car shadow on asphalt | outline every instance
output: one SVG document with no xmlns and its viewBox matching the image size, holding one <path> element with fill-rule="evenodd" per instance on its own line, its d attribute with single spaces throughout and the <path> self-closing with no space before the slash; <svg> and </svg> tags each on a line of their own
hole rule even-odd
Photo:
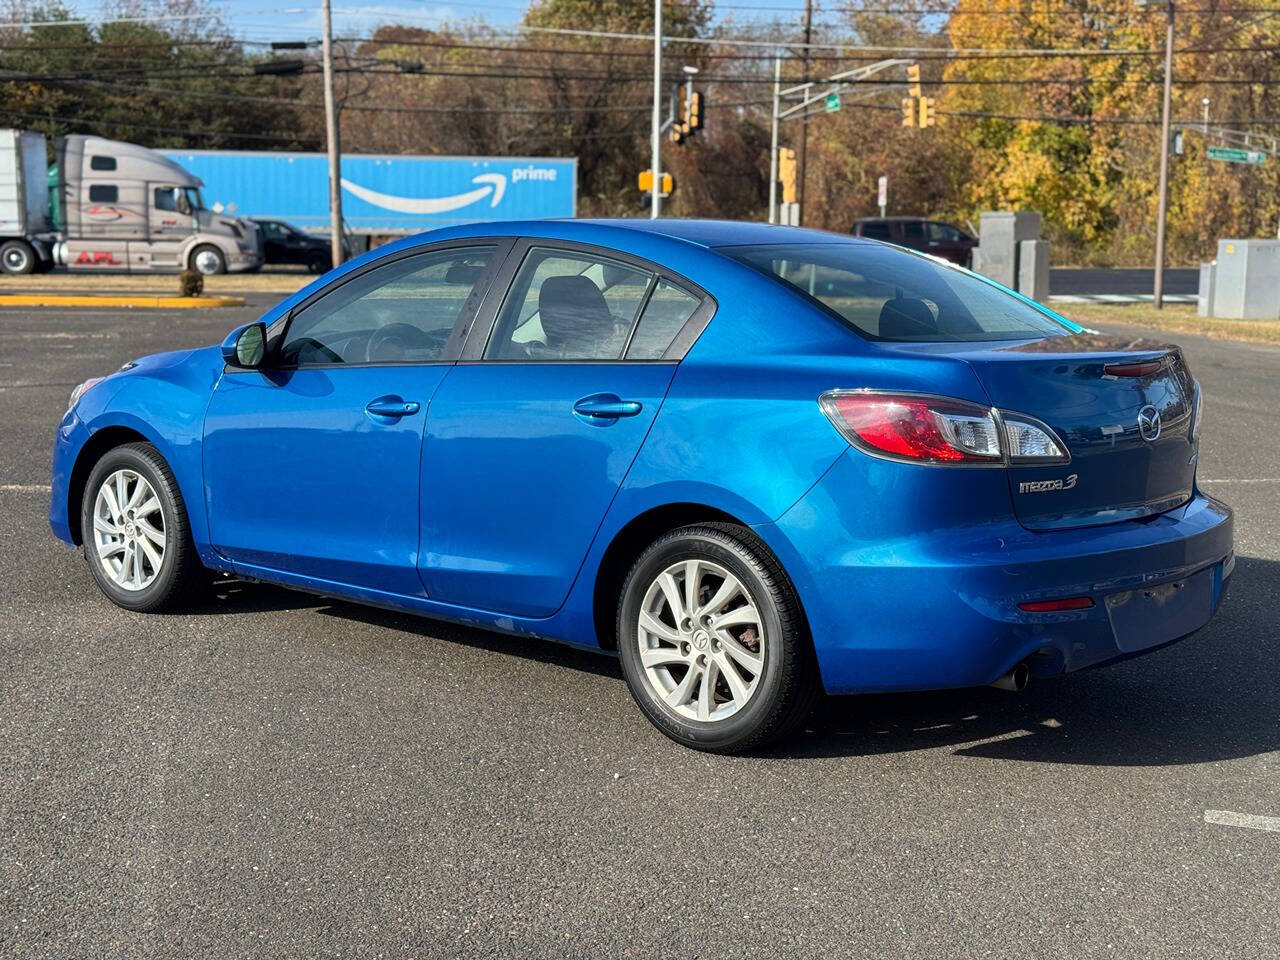
<svg viewBox="0 0 1280 960">
<path fill-rule="evenodd" d="M 779 759 L 874 755 L 950 747 L 957 756 L 1067 764 L 1145 766 L 1204 763 L 1252 756 L 1280 749 L 1280 620 L 1274 609 L 1280 594 L 1280 562 L 1239 556 L 1227 599 L 1209 627 L 1178 645 L 1118 664 L 1033 683 L 1020 695 L 990 688 L 824 698 L 804 733 L 756 756 Z M 323 615 L 584 672 L 623 683 L 615 657 L 524 636 L 515 636 L 263 585 L 231 581 L 220 585 L 217 598 L 199 612 L 224 615 L 309 608 Z"/>
<path fill-rule="evenodd" d="M 191 612 L 221 615 L 308 609 L 322 616 L 413 634 L 427 639 L 465 645 L 474 648 L 581 671 L 622 681 L 621 672 L 614 655 L 523 635 L 512 635 L 328 597 L 322 597 L 269 584 L 229 580 L 217 585 L 214 598 L 207 604 Z"/>
</svg>

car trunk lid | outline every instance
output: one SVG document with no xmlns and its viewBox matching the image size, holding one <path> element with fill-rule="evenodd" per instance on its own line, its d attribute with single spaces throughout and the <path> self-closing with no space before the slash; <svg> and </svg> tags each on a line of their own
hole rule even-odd
<svg viewBox="0 0 1280 960">
<path fill-rule="evenodd" d="M 1009 465 L 1008 473 L 1015 516 L 1025 527 L 1038 530 L 1102 524 L 1156 515 L 1182 505 L 1192 496 L 1198 448 L 1192 432 L 1197 386 L 1178 347 L 1144 339 L 1120 338 L 1086 332 L 1008 344 L 949 345 L 975 372 L 994 406 L 1006 412 L 1028 414 L 1053 428 L 1069 452 L 1070 462 Z"/>
</svg>

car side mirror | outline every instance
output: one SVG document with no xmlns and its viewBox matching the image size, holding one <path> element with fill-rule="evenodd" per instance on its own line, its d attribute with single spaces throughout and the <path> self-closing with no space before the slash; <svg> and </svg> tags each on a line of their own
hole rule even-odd
<svg viewBox="0 0 1280 960">
<path fill-rule="evenodd" d="M 246 369 L 256 369 L 262 365 L 266 355 L 266 327 L 261 321 L 239 327 L 231 331 L 221 344 L 221 351 L 224 361 L 229 365 Z"/>
</svg>

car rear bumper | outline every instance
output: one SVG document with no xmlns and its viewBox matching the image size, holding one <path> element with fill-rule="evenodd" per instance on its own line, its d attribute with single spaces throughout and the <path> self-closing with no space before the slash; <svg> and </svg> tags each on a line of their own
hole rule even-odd
<svg viewBox="0 0 1280 960">
<path fill-rule="evenodd" d="M 1070 530 L 1031 532 L 1010 520 L 930 529 L 893 539 L 859 540 L 858 529 L 868 505 L 849 502 L 852 476 L 842 466 L 845 456 L 804 498 L 776 522 L 755 528 L 777 554 L 796 586 L 810 626 L 825 688 L 830 693 L 939 689 L 989 684 L 1024 660 L 1038 676 L 1063 673 L 1146 652 L 1186 636 L 1208 623 L 1222 599 L 1234 567 L 1232 513 L 1227 506 L 1198 492 L 1187 504 L 1157 517 Z M 1094 600 L 1091 608 L 1054 613 L 1027 613 L 1020 603 L 1084 596 Z M 890 498 L 880 497 L 875 509 L 894 509 Z"/>
</svg>

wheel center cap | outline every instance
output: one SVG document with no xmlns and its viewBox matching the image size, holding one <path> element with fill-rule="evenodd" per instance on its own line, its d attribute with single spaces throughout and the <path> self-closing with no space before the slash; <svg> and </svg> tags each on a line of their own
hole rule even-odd
<svg viewBox="0 0 1280 960">
<path fill-rule="evenodd" d="M 705 631 L 700 630 L 695 632 L 692 638 L 692 642 L 694 647 L 699 650 L 705 650 L 709 645 L 710 639 L 708 635 Z"/>
<path fill-rule="evenodd" d="M 127 521 L 124 525 L 124 532 L 127 537 L 132 538 L 136 537 L 136 527 L 133 521 Z"/>
</svg>

